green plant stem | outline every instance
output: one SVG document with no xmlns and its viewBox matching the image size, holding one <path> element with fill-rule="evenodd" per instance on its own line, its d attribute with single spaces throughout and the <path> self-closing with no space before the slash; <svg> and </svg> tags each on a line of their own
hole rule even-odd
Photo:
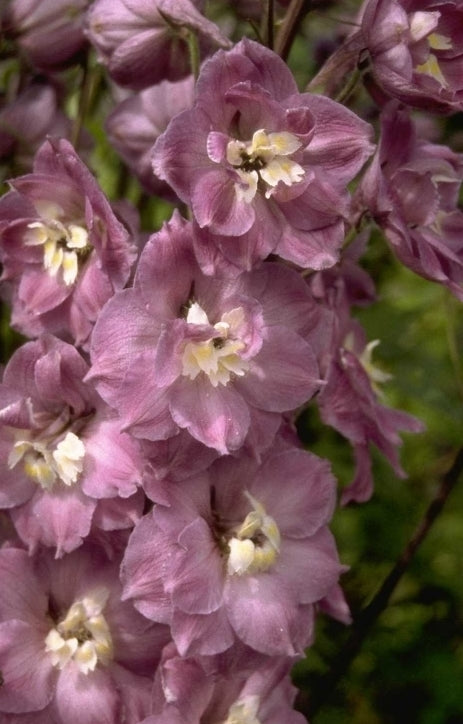
<svg viewBox="0 0 463 724">
<path fill-rule="evenodd" d="M 188 32 L 188 38 L 187 40 L 189 52 L 190 65 L 193 76 L 196 82 L 198 78 L 200 69 L 200 57 L 199 44 L 197 34 L 193 31 Z"/>
<path fill-rule="evenodd" d="M 463 472 L 463 447 L 458 452 L 452 465 L 443 478 L 434 498 L 429 505 L 420 523 L 392 569 L 371 601 L 356 617 L 352 625 L 351 634 L 345 645 L 338 654 L 331 669 L 317 686 L 317 690 L 312 693 L 307 713 L 311 720 L 324 704 L 329 701 L 334 690 L 354 659 L 357 655 L 365 639 L 376 620 L 386 607 L 392 594 L 419 547 L 427 535 L 432 525 L 441 512 L 448 497 Z"/>
<path fill-rule="evenodd" d="M 85 59 L 82 71 L 82 76 L 81 87 L 78 106 L 78 111 L 73 124 L 70 140 L 76 151 L 79 147 L 84 122 L 90 107 L 95 85 L 95 79 L 90 68 L 90 53 L 86 53 Z"/>
<path fill-rule="evenodd" d="M 349 99 L 355 88 L 361 76 L 361 72 L 357 67 L 351 74 L 347 82 L 338 94 L 335 99 L 339 103 L 343 103 Z"/>
<path fill-rule="evenodd" d="M 292 0 L 289 6 L 282 24 L 275 40 L 275 52 L 285 61 L 289 53 L 300 21 L 304 15 L 308 12 L 312 5 L 312 0 Z"/>
</svg>

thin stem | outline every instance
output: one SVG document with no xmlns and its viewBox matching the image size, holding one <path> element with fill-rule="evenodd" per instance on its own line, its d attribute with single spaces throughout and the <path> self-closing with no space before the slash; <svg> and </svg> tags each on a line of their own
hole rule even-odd
<svg viewBox="0 0 463 724">
<path fill-rule="evenodd" d="M 290 4 L 276 38 L 275 45 L 275 50 L 284 61 L 289 54 L 300 21 L 304 14 L 308 12 L 312 4 L 311 0 L 291 0 Z"/>
<path fill-rule="evenodd" d="M 268 48 L 272 50 L 274 45 L 274 0 L 265 0 L 264 5 L 264 11 L 262 15 L 262 26 L 263 30 L 262 34 L 265 39 L 266 44 Z"/>
<path fill-rule="evenodd" d="M 95 85 L 95 79 L 90 67 L 90 53 L 86 53 L 85 60 L 83 65 L 81 86 L 77 114 L 74 120 L 70 139 L 73 146 L 77 150 L 80 142 L 83 124 L 90 107 Z"/>
<path fill-rule="evenodd" d="M 188 45 L 190 64 L 191 69 L 195 82 L 198 78 L 200 69 L 200 58 L 199 43 L 197 35 L 195 31 L 189 31 L 187 41 Z"/>
<path fill-rule="evenodd" d="M 357 67 L 351 74 L 345 86 L 341 90 L 338 94 L 335 99 L 339 103 L 343 103 L 348 100 L 351 95 L 355 89 L 359 80 L 361 76 L 361 72 Z"/>
<path fill-rule="evenodd" d="M 330 698 L 334 690 L 361 648 L 362 644 L 376 620 L 386 607 L 392 594 L 411 561 L 417 550 L 427 535 L 432 525 L 441 512 L 450 493 L 456 484 L 463 470 L 463 447 L 457 454 L 453 464 L 443 478 L 434 498 L 429 505 L 424 516 L 415 531 L 396 563 L 371 601 L 358 615 L 354 620 L 350 637 L 337 657 L 333 667 L 317 686 L 317 690 L 311 696 L 308 714 L 311 718 Z"/>
</svg>

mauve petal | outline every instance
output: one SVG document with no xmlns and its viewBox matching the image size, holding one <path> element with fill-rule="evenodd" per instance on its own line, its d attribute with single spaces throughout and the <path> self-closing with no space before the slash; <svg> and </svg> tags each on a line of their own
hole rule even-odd
<svg viewBox="0 0 463 724">
<path fill-rule="evenodd" d="M 55 705 L 64 724 L 113 724 L 120 718 L 121 708 L 121 697 L 111 676 L 108 669 L 104 669 L 97 667 L 86 675 L 79 671 L 78 667 L 70 661 L 60 673 L 58 677 L 56 689 Z"/>
<path fill-rule="evenodd" d="M 194 107 L 194 109 L 185 111 L 177 115 L 169 124 L 166 130 L 156 141 L 153 148 L 153 170 L 156 175 L 170 184 L 182 201 L 189 204 L 192 190 L 196 182 L 197 175 L 215 168 L 215 164 L 207 157 L 206 139 L 210 129 L 210 120 L 205 108 Z M 216 98 L 213 105 L 217 105 Z"/>
<path fill-rule="evenodd" d="M 254 497 L 263 503 L 268 513 L 275 518 L 282 536 L 299 539 L 312 535 L 330 520 L 336 503 L 336 482 L 333 476 L 328 462 L 305 451 L 296 449 L 290 449 L 268 457 L 258 471 L 249 488 Z M 286 485 L 281 485 L 284 480 L 288 481 Z"/>
<path fill-rule="evenodd" d="M 194 381 L 184 378 L 178 381 L 172 389 L 170 404 L 171 413 L 174 420 L 181 428 L 186 428 L 190 434 L 204 444 L 215 449 L 224 454 L 237 449 L 242 445 L 250 424 L 250 416 L 248 406 L 240 394 L 229 385 L 213 388 L 209 380 L 205 375 L 201 374 Z"/>
<path fill-rule="evenodd" d="M 198 269 L 192 250 L 192 229 L 191 224 L 181 217 L 175 210 L 170 220 L 163 225 L 160 231 L 150 237 L 141 254 L 135 277 L 135 286 L 139 288 L 146 302 L 150 303 L 150 311 L 159 323 L 169 319 L 175 319 L 179 317 L 183 306 L 188 302 L 194 277 Z M 176 283 L 171 283 L 174 276 Z"/>
<path fill-rule="evenodd" d="M 100 314 L 92 334 L 91 349 L 92 366 L 86 379 L 95 380 L 99 393 L 110 404 L 118 409 L 120 397 L 119 388 L 125 377 L 128 368 L 133 360 L 146 351 L 147 343 L 154 344 L 158 335 L 158 328 L 146 307 L 144 301 L 134 289 L 127 289 L 117 293 L 109 300 Z"/>
<path fill-rule="evenodd" d="M 82 489 L 85 494 L 95 498 L 104 498 L 116 495 L 126 498 L 135 493 L 142 480 L 142 472 L 144 465 L 144 459 L 141 453 L 138 442 L 129 435 L 120 431 L 120 422 L 116 419 L 103 419 L 96 417 L 86 425 L 81 438 L 85 446 L 84 467 L 82 477 Z"/>
<path fill-rule="evenodd" d="M 273 412 L 284 412 L 295 408 L 307 401 L 320 387 L 318 364 L 311 348 L 302 338 L 290 329 L 275 326 L 268 329 L 268 334 L 260 352 L 252 361 L 250 370 L 241 378 L 235 380 L 235 386 L 247 401 L 257 408 Z"/>
<path fill-rule="evenodd" d="M 35 629 L 43 629 L 47 626 L 45 617 L 48 609 L 48 601 L 43 588 L 33 569 L 32 562 L 26 551 L 12 548 L 5 548 L 0 551 L 0 578 L 2 582 L 0 589 L 0 615 L 2 619 L 14 618 L 30 624 Z"/>
<path fill-rule="evenodd" d="M 174 546 L 167 536 L 163 534 L 155 524 L 151 515 L 147 515 L 136 525 L 127 546 L 121 568 L 121 579 L 124 587 L 123 592 L 123 599 L 133 598 L 135 607 L 145 616 L 151 620 L 166 623 L 170 622 L 172 608 L 170 598 L 165 592 L 163 584 L 163 571 L 169 569 L 175 553 Z"/>
<path fill-rule="evenodd" d="M 96 506 L 93 516 L 92 523 L 93 528 L 97 528 L 110 531 L 132 528 L 141 517 L 143 513 L 144 501 L 143 491 L 141 489 L 127 498 L 115 497 L 102 499 L 98 500 Z"/>
<path fill-rule="evenodd" d="M 32 497 L 36 490 L 36 484 L 33 479 L 27 476 L 23 470 L 21 461 L 11 470 L 7 463 L 8 457 L 13 447 L 15 440 L 13 435 L 8 435 L 8 439 L 0 439 L 0 509 L 5 509 L 17 506 L 24 503 Z M 8 430 L 3 430 L 2 434 L 5 438 Z"/>
<path fill-rule="evenodd" d="M 150 499 L 156 502 L 162 502 L 158 498 L 160 488 L 159 481 L 166 479 L 175 481 L 184 479 L 207 469 L 219 453 L 203 445 L 189 435 L 186 431 L 182 430 L 179 434 L 169 439 L 155 442 L 143 442 L 143 452 L 150 464 L 150 469 L 146 472 L 143 482 L 143 488 Z"/>
<path fill-rule="evenodd" d="M 278 99 L 283 99 L 297 92 L 297 87 L 294 79 L 286 64 L 277 55 L 260 44 L 245 38 L 235 45 L 230 53 L 219 51 L 203 67 L 199 79 L 197 93 L 198 98 L 215 99 L 211 107 L 211 113 L 219 113 L 217 98 L 224 94 L 231 86 L 241 81 L 245 78 L 249 78 L 252 82 L 257 83 Z"/>
<path fill-rule="evenodd" d="M 142 720 L 151 710 L 151 701 L 152 677 L 136 675 L 124 668 L 113 663 L 111 669 L 111 673 L 114 684 L 121 697 L 122 711 L 122 721 L 126 724 L 139 724 Z M 151 642 L 147 641 L 145 645 L 150 645 Z"/>
<path fill-rule="evenodd" d="M 238 199 L 234 184 L 239 180 L 238 175 L 233 172 L 219 168 L 209 170 L 199 176 L 192 190 L 191 197 L 191 204 L 196 221 L 201 228 L 206 226 L 210 227 L 211 231 L 218 234 L 239 236 L 249 231 L 255 220 L 255 211 L 252 204 Z"/>
<path fill-rule="evenodd" d="M 254 298 L 258 299 L 263 308 L 266 326 L 275 326 L 287 327 L 303 335 L 317 326 L 320 316 L 320 307 L 315 301 L 307 284 L 300 274 L 283 265 L 271 262 L 267 262 L 247 276 L 242 275 L 241 280 L 246 283 L 247 290 Z"/>
<path fill-rule="evenodd" d="M 54 490 L 50 492 L 37 491 L 33 498 L 20 508 L 11 511 L 11 515 L 18 533 L 33 552 L 39 544 L 56 547 L 56 556 L 59 557 L 77 548 L 89 533 L 96 502 L 83 495 L 78 487 L 64 489 L 58 484 Z"/>
<path fill-rule="evenodd" d="M 51 700 L 53 696 L 54 672 L 48 655 L 45 651 L 45 637 L 48 631 L 17 620 L 10 620 L 0 624 L 0 668 L 2 672 L 3 684 L 0 688 L 0 710 L 4 712 L 18 713 L 29 712 L 43 709 Z"/>
<path fill-rule="evenodd" d="M 199 12 L 193 3 L 188 0 L 158 0 L 157 4 L 161 15 L 176 25 L 187 28 L 197 33 L 211 43 L 218 46 L 227 48 L 231 46 L 231 41 L 222 33 L 217 25 L 209 20 Z"/>
<path fill-rule="evenodd" d="M 32 314 L 42 314 L 53 309 L 64 301 L 72 292 L 72 288 L 59 281 L 58 276 L 53 277 L 46 271 L 42 269 L 30 268 L 26 267 L 20 279 L 17 294 L 26 311 Z"/>
<path fill-rule="evenodd" d="M 289 586 L 283 585 L 280 578 L 270 572 L 257 575 L 234 575 L 228 579 L 224 592 L 227 615 L 230 623 L 238 637 L 253 649 L 269 655 L 283 655 L 292 656 L 301 651 L 301 645 L 296 639 L 298 609 Z"/>
<path fill-rule="evenodd" d="M 330 182 L 338 186 L 349 181 L 356 175 L 375 148 L 371 141 L 373 134 L 373 127 L 344 106 L 327 97 L 313 94 L 302 94 L 286 100 L 286 104 L 290 107 L 304 104 L 309 109 L 315 120 L 315 132 L 304 154 L 304 159 L 309 166 L 319 166 L 323 168 L 323 173 L 329 176 Z"/>
<path fill-rule="evenodd" d="M 306 231 L 296 229 L 287 224 L 276 250 L 279 256 L 304 268 L 320 270 L 334 266 L 339 260 L 340 251 L 345 237 L 344 224 L 342 220 L 338 220 L 323 228 Z"/>
<path fill-rule="evenodd" d="M 298 603 L 307 604 L 316 602 L 328 594 L 333 587 L 338 581 L 340 574 L 346 569 L 339 563 L 335 542 L 330 532 L 324 528 L 311 537 L 304 540 L 297 541 L 286 538 L 282 544 L 280 553 L 274 568 L 274 573 L 288 586 Z"/>
<path fill-rule="evenodd" d="M 224 566 L 217 544 L 213 537 L 211 528 L 203 518 L 197 518 L 183 530 L 178 539 L 178 544 L 182 550 L 176 556 L 172 564 L 171 570 L 167 577 L 166 591 L 171 593 L 173 605 L 186 613 L 208 614 L 218 609 L 222 602 L 222 593 L 224 578 Z"/>
<path fill-rule="evenodd" d="M 227 650 L 236 640 L 223 606 L 216 611 L 204 615 L 200 614 L 186 614 L 178 609 L 174 610 L 171 628 L 172 637 L 181 656 L 210 656 Z"/>
<path fill-rule="evenodd" d="M 155 387 L 143 387 L 149 379 L 153 367 L 152 354 L 150 350 L 146 355 L 141 354 L 137 356 L 137 366 L 131 371 L 130 369 L 120 394 L 126 408 L 121 410 L 122 414 L 123 429 L 128 431 L 136 437 L 154 441 L 166 439 L 178 434 L 178 426 L 172 418 L 169 407 L 171 395 L 171 388 L 159 389 Z"/>
</svg>

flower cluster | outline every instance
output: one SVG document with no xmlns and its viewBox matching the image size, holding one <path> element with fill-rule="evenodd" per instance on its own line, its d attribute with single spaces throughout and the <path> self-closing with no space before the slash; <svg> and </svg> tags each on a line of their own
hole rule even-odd
<svg viewBox="0 0 463 724">
<path fill-rule="evenodd" d="M 407 111 L 392 100 L 381 112 L 381 138 L 376 149 L 373 125 L 331 97 L 300 92 L 288 66 L 276 53 L 247 37 L 235 43 L 208 17 L 200 0 L 101 0 L 55 4 L 13 0 L 1 20 L 31 76 L 11 104 L 0 110 L 0 151 L 5 158 L 19 157 L 20 176 L 14 173 L 0 202 L 0 250 L 3 297 L 11 307 L 11 325 L 27 338 L 4 367 L 0 388 L 0 508 L 7 522 L 0 547 L 0 720 L 9 724 L 300 724 L 305 718 L 293 709 L 295 694 L 288 672 L 313 639 L 315 614 L 322 609 L 346 624 L 351 618 L 338 581 L 344 570 L 329 526 L 336 504 L 336 483 L 329 462 L 302 448 L 294 425 L 299 412 L 309 406 L 352 444 L 356 473 L 341 502 L 365 501 L 373 494 L 370 443 L 374 443 L 401 477 L 399 431 L 420 431 L 420 421 L 385 405 L 379 387 L 389 377 L 371 363 L 373 347 L 351 309 L 375 301 L 373 281 L 359 264 L 367 238 L 359 229 L 366 219 L 377 221 L 400 260 L 419 274 L 442 283 L 462 299 L 462 217 L 456 206 L 463 165 L 457 153 L 419 138 Z M 424 12 L 409 3 L 369 1 L 363 9 L 361 30 L 340 54 L 366 44 L 378 84 L 403 102 L 431 100 L 452 108 L 459 102 L 460 32 L 451 30 L 461 9 L 451 2 L 433 4 Z M 105 66 L 112 100 L 103 122 L 110 141 L 148 194 L 161 196 L 178 206 L 159 231 L 140 232 L 137 212 L 124 200 L 112 204 L 81 156 L 88 139 L 64 114 L 57 74 L 76 67 L 82 55 Z M 404 82 L 383 69 L 399 55 Z M 387 29 L 400 21 L 399 54 Z M 40 111 L 40 129 L 26 121 Z M 197 81 L 189 73 L 203 60 Z M 38 82 L 33 69 L 48 76 Z"/>
</svg>

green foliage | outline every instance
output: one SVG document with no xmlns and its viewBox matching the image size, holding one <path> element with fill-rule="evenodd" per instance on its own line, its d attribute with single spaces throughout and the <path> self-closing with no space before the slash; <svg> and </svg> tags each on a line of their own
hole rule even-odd
<svg viewBox="0 0 463 724">
<path fill-rule="evenodd" d="M 370 340 L 381 339 L 374 361 L 394 378 L 384 385 L 385 404 L 408 411 L 426 422 L 425 433 L 404 436 L 401 459 L 409 478 L 400 481 L 379 454 L 374 454 L 375 494 L 369 503 L 337 510 L 332 526 L 343 561 L 351 567 L 343 578 L 343 586 L 354 615 L 370 601 L 415 530 L 446 471 L 450 467 L 463 438 L 462 378 L 463 320 L 461 305 L 447 290 L 418 277 L 394 261 L 377 234 L 364 261 L 378 283 L 378 303 L 357 312 Z M 318 724 L 457 724 L 463 723 L 463 643 L 463 527 L 461 523 L 463 507 L 463 487 L 460 481 L 398 586 L 387 609 L 382 613 L 339 687 L 312 720 Z M 294 672 L 295 683 L 303 689 L 298 704 L 304 712 L 310 695 L 339 652 L 350 632 L 340 624 L 325 618 L 318 623 L 316 643 Z M 299 423 L 307 446 L 316 453 L 329 457 L 342 486 L 349 482 L 353 470 L 349 449 L 333 432 L 320 425 L 311 409 Z"/>
</svg>

